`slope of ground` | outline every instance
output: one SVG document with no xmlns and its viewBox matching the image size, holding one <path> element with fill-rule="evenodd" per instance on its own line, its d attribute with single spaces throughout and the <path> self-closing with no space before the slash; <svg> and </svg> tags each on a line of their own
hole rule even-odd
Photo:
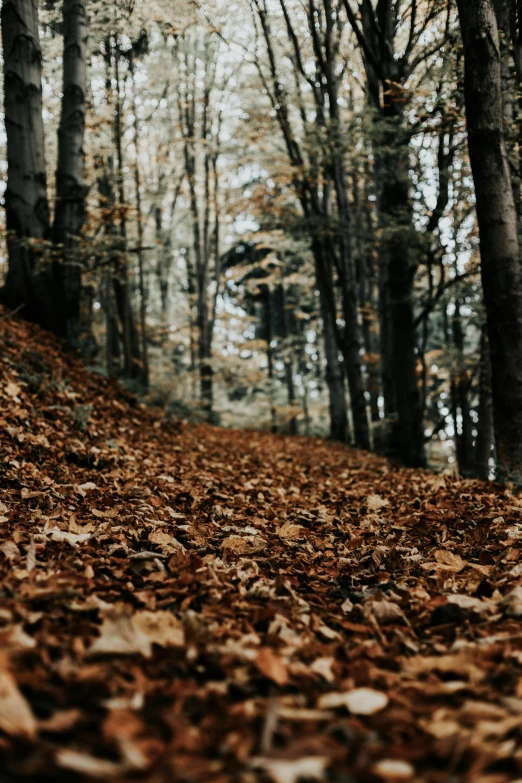
<svg viewBox="0 0 522 783">
<path fill-rule="evenodd" d="M 405 781 L 506 783 L 522 777 L 522 503 L 509 489 L 396 468 L 374 456 L 307 439 L 175 425 L 151 414 L 108 381 L 89 374 L 47 334 L 4 315 L 0 328 L 1 461 L 0 466 L 0 781 L 174 781 L 259 783 Z"/>
</svg>

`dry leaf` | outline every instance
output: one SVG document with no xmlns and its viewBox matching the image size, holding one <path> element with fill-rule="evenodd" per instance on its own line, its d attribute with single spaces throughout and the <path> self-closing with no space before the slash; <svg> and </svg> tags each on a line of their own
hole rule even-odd
<svg viewBox="0 0 522 783">
<path fill-rule="evenodd" d="M 55 760 L 58 766 L 89 777 L 102 780 L 121 774 L 125 769 L 124 765 L 105 759 L 94 757 L 88 753 L 66 748 L 59 749 L 55 756 Z"/>
<path fill-rule="evenodd" d="M 175 537 L 161 530 L 152 530 L 147 539 L 152 543 L 157 545 L 167 552 L 171 553 L 180 551 L 184 552 L 185 548 Z"/>
<path fill-rule="evenodd" d="M 21 392 L 21 387 L 17 384 L 11 381 L 5 385 L 5 391 L 10 397 L 15 398 L 19 396 Z"/>
<path fill-rule="evenodd" d="M 277 528 L 277 534 L 282 538 L 294 539 L 298 538 L 302 535 L 302 531 L 304 530 L 303 526 L 294 524 L 286 520 L 283 525 Z"/>
<path fill-rule="evenodd" d="M 5 627 L 0 627 L 0 649 L 5 652 L 12 653 L 20 653 L 35 648 L 36 644 L 35 640 L 24 631 L 22 623 Z"/>
<path fill-rule="evenodd" d="M 313 661 L 310 667 L 311 671 L 322 676 L 325 680 L 332 683 L 335 679 L 332 669 L 335 662 L 334 658 L 330 657 L 320 657 Z"/>
<path fill-rule="evenodd" d="M 148 639 L 151 644 L 157 644 L 162 647 L 183 647 L 185 643 L 185 638 L 183 625 L 171 612 L 163 611 L 151 611 L 143 610 L 137 612 L 133 617 L 133 623 L 136 629 Z"/>
<path fill-rule="evenodd" d="M 91 655 L 129 655 L 138 654 L 148 658 L 152 651 L 150 638 L 135 624 L 133 617 L 125 613 L 115 614 L 105 617 L 102 624 L 100 636 L 93 643 L 87 652 Z"/>
<path fill-rule="evenodd" d="M 0 550 L 8 560 L 13 560 L 20 556 L 20 551 L 14 542 L 10 541 L 4 541 L 0 546 Z"/>
<path fill-rule="evenodd" d="M 279 685 L 283 685 L 287 684 L 289 678 L 287 668 L 281 659 L 270 647 L 261 648 L 254 661 L 256 667 L 262 674 L 274 682 Z"/>
<path fill-rule="evenodd" d="M 403 622 L 405 618 L 403 612 L 397 604 L 386 600 L 374 601 L 369 603 L 367 608 L 374 616 L 380 625 L 383 625 L 391 623 Z"/>
<path fill-rule="evenodd" d="M 389 506 L 389 501 L 377 494 L 373 494 L 375 495 L 370 495 L 367 499 L 367 504 L 369 509 L 373 511 L 377 511 L 385 507 Z"/>
<path fill-rule="evenodd" d="M 507 615 L 517 617 L 522 617 L 522 585 L 519 585 L 507 594 L 506 594 L 500 603 Z"/>
<path fill-rule="evenodd" d="M 59 542 L 65 542 L 74 547 L 91 539 L 92 535 L 88 533 L 77 534 L 64 531 L 57 527 L 52 528 L 47 530 L 46 533 L 51 540 Z"/>
<path fill-rule="evenodd" d="M 405 780 L 410 780 L 415 775 L 415 771 L 411 764 L 405 761 L 392 759 L 382 759 L 373 766 L 372 771 L 382 779 L 391 783 L 393 783 Z"/>
<path fill-rule="evenodd" d="M 327 757 L 311 756 L 306 756 L 295 760 L 291 760 L 264 758 L 254 758 L 250 765 L 256 769 L 261 769 L 268 773 L 275 783 L 297 783 L 301 780 L 323 780 L 324 772 L 328 763 Z"/>
<path fill-rule="evenodd" d="M 264 550 L 268 543 L 262 538 L 258 536 L 245 536 L 231 535 L 224 540 L 222 544 L 223 549 L 228 550 L 240 555 L 244 555 L 256 553 Z"/>
<path fill-rule="evenodd" d="M 370 688 L 362 687 L 354 690 L 342 693 L 337 693 L 333 692 L 324 695 L 319 698 L 318 707 L 322 709 L 333 709 L 341 707 L 346 707 L 351 713 L 361 715 L 372 715 L 380 711 L 386 707 L 388 703 L 388 697 L 383 693 Z"/>
<path fill-rule="evenodd" d="M 13 676 L 6 668 L 0 671 L 0 729 L 10 735 L 35 741 L 37 733 L 37 722 L 27 701 L 20 691 Z"/>
<path fill-rule="evenodd" d="M 432 553 L 435 559 L 435 563 L 431 562 L 425 563 L 421 566 L 426 569 L 432 569 L 434 568 L 443 571 L 458 573 L 464 569 L 468 564 L 457 554 L 443 548 Z"/>
</svg>

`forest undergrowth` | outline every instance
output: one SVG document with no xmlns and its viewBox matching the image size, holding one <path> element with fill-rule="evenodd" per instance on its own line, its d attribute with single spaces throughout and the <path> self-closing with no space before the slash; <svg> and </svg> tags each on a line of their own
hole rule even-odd
<svg viewBox="0 0 522 783">
<path fill-rule="evenodd" d="M 177 781 L 257 783 L 403 781 L 508 783 L 522 777 L 522 497 L 507 487 L 401 468 L 373 455 L 323 441 L 176 423 L 146 409 L 114 383 L 92 374 L 52 336 L 3 312 L 0 327 L 1 414 L 0 529 L 0 781 Z"/>
</svg>

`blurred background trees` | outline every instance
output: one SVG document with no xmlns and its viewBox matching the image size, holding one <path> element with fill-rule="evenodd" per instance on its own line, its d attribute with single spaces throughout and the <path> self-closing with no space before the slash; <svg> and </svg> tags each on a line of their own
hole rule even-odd
<svg viewBox="0 0 522 783">
<path fill-rule="evenodd" d="M 481 281 L 474 185 L 466 144 L 465 61 L 457 4 L 451 0 L 193 0 L 116 0 L 2 0 L 5 241 L 0 259 L 4 303 L 67 339 L 96 371 L 120 379 L 149 403 L 163 406 L 173 415 L 238 427 L 256 427 L 294 434 L 320 435 L 396 456 L 408 465 L 456 469 L 464 475 L 488 477 L 494 465 L 490 356 Z M 520 235 L 521 41 L 517 3 L 483 1 L 494 9 L 502 96 L 502 123 Z"/>
</svg>

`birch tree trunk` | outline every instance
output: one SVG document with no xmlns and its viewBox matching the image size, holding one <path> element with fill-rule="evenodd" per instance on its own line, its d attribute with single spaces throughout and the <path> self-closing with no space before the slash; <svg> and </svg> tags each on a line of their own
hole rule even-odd
<svg viewBox="0 0 522 783">
<path fill-rule="evenodd" d="M 57 328 L 51 270 L 37 263 L 44 252 L 44 242 L 49 236 L 49 209 L 47 195 L 42 108 L 41 55 L 38 24 L 38 0 L 3 0 L 1 18 L 4 65 L 5 117 L 8 171 L 5 200 L 8 258 L 8 272 L 2 294 L 3 301 L 10 307 L 24 306 L 24 316 L 49 328 Z"/>
<path fill-rule="evenodd" d="M 83 179 L 84 157 L 83 148 L 86 107 L 86 72 L 88 23 L 85 0 L 64 0 L 63 11 L 64 44 L 63 59 L 63 92 L 60 123 L 58 131 L 58 164 L 56 176 L 56 203 L 53 233 L 54 244 L 59 246 L 62 253 L 56 272 L 62 298 L 60 312 L 63 334 L 72 345 L 80 346 L 83 329 L 81 309 L 82 266 L 78 251 L 78 238 L 84 220 L 85 200 L 85 187 Z"/>
<path fill-rule="evenodd" d="M 498 461 L 501 475 L 518 482 L 522 481 L 522 274 L 516 210 L 504 137 L 500 46 L 495 14 L 492 0 L 457 0 L 465 52 L 465 95 L 469 152 L 476 193 L 476 206 L 480 237 L 481 267 L 491 360 L 493 411 Z"/>
</svg>

